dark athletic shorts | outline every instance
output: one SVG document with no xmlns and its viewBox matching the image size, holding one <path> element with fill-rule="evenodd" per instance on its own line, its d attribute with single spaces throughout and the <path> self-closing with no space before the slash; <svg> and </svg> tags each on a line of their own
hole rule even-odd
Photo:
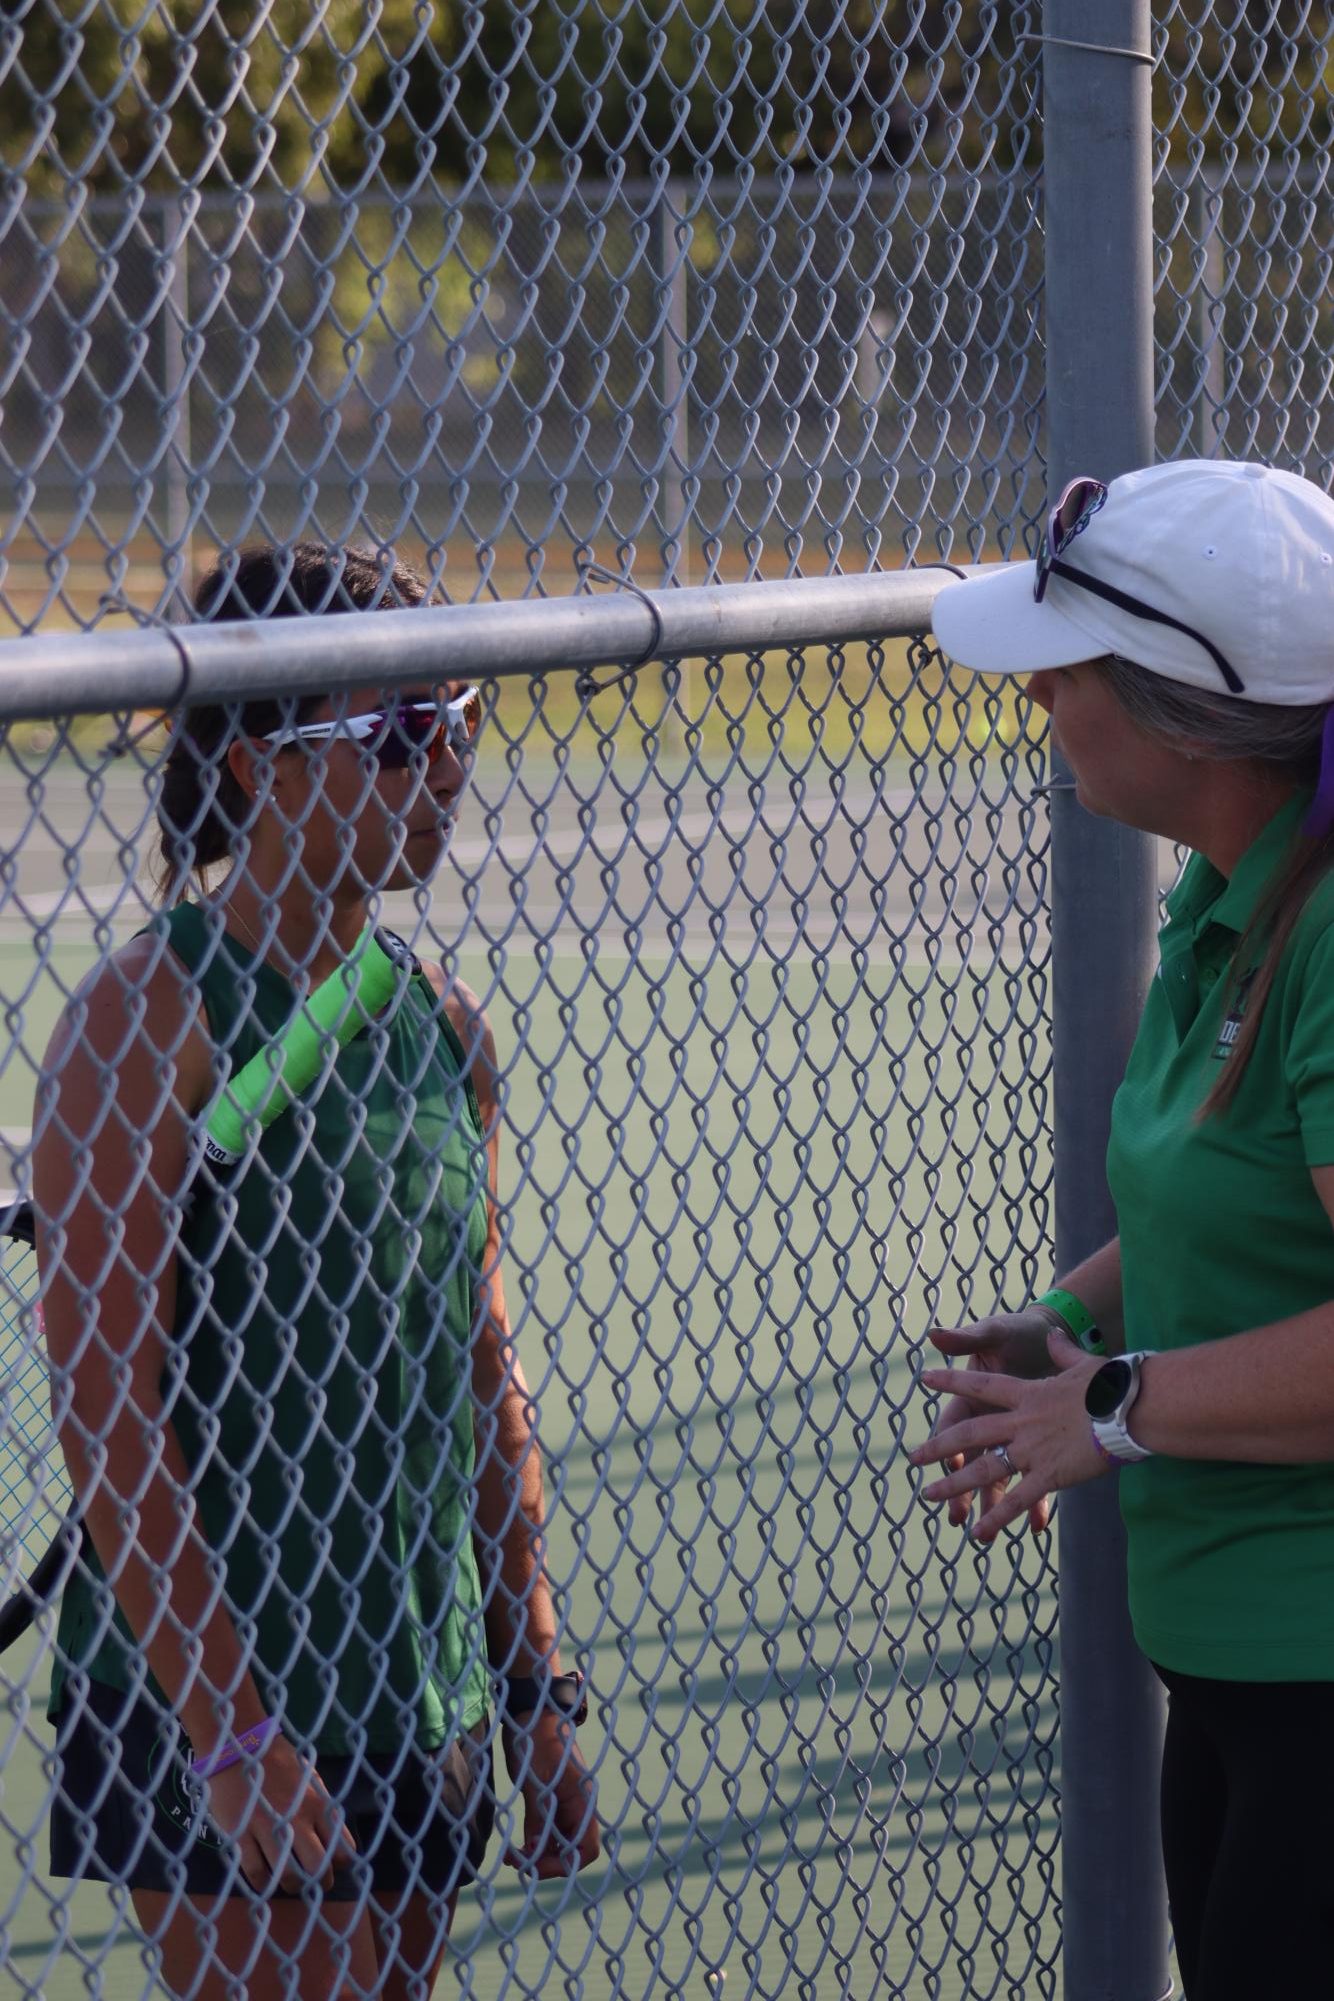
<svg viewBox="0 0 1334 2001">
<path fill-rule="evenodd" d="M 206 1896 L 248 1893 L 249 1887 L 237 1869 L 234 1846 L 215 1830 L 202 1811 L 202 1787 L 187 1774 L 193 1751 L 175 1718 L 161 1714 L 153 1700 L 90 1682 L 82 1702 L 72 1688 L 56 1728 L 58 1746 L 49 1764 L 56 1786 L 50 1817 L 51 1873 L 58 1877 L 120 1883 L 128 1888 Z M 335 1869 L 333 1888 L 320 1893 L 327 1899 L 358 1901 L 371 1889 L 394 1893 L 416 1888 L 445 1897 L 476 1877 L 491 1833 L 495 1810 L 492 1760 L 484 1721 L 458 1742 L 435 1752 L 409 1746 L 400 1754 L 317 1758 L 317 1769 L 325 1787 L 342 1809 L 357 1848 L 357 1859 Z"/>
</svg>

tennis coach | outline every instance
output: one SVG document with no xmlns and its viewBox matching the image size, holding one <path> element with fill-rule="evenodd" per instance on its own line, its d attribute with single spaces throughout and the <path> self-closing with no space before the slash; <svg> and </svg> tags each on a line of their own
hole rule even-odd
<svg viewBox="0 0 1334 2001">
<path fill-rule="evenodd" d="M 1161 1795 L 1169 1900 L 1187 2001 L 1239 2001 L 1334 1992 L 1334 1877 L 1327 1862 L 1334 1781 L 1334 503 L 1313 483 L 1254 463 L 1178 462 L 1103 482 L 1072 481 L 1049 520 L 1037 560 L 946 588 L 936 601 L 934 629 L 944 651 L 969 669 L 1027 676 L 1087 809 L 1193 850 L 1167 906 L 1159 969 L 1113 1110 L 1107 1168 L 1120 1234 L 1026 1308 L 933 1339 L 969 1369 L 925 1372 L 927 1390 L 951 1393 L 932 1441 L 911 1456 L 949 1469 L 924 1490 L 961 1522 L 978 1495 L 982 1541 L 1021 1516 L 1044 1526 L 1050 1493 L 1120 1468 L 1134 1632 L 1170 1695 Z"/>
</svg>

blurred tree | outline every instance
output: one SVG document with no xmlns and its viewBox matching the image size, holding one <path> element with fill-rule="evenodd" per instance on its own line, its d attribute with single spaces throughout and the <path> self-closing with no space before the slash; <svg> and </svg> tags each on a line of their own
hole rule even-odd
<svg viewBox="0 0 1334 2001">
<path fill-rule="evenodd" d="M 204 9 L 193 0 L 9 0 L 0 30 L 0 164 L 41 190 L 201 187 L 305 191 L 320 184 L 351 192 L 371 184 L 408 189 L 435 175 L 452 182 L 556 178 L 575 168 L 640 176 L 709 161 L 717 172 L 857 164 L 873 169 L 958 155 L 972 163 L 1027 147 L 1036 47 L 1016 66 L 1017 38 L 1039 25 L 1039 7 L 985 0 L 491 0 L 220 0 Z M 1307 0 L 1177 0 L 1157 17 L 1156 126 L 1172 154 L 1225 156 L 1234 144 L 1324 142 L 1330 130 L 1329 12 Z"/>
<path fill-rule="evenodd" d="M 1154 80 L 1154 124 L 1162 154 L 1180 161 L 1206 159 L 1226 164 L 1240 148 L 1254 161 L 1258 149 L 1317 151 L 1331 140 L 1331 84 L 1334 80 L 1334 31 L 1328 7 L 1311 0 L 1176 0 L 1156 13 L 1156 33 L 1164 45 Z"/>
<path fill-rule="evenodd" d="M 991 0 L 615 0 L 428 0 L 268 0 L 222 0 L 202 11 L 194 0 L 20 0 L 0 31 L 0 162 L 42 192 L 205 187 L 304 192 L 321 183 L 350 193 L 372 184 L 408 190 L 434 175 L 451 182 L 556 178 L 574 169 L 642 176 L 708 161 L 719 172 L 857 164 L 876 169 L 933 156 L 987 157 L 1004 117 L 1016 28 L 1028 11 Z"/>
<path fill-rule="evenodd" d="M 9 0 L 0 29 L 0 168 L 46 193 L 194 187 L 282 190 L 412 188 L 433 176 L 455 183 L 557 178 L 571 171 L 686 174 L 700 161 L 723 173 L 856 164 L 874 170 L 918 160 L 1005 161 L 1041 142 L 1031 117 L 1037 49 L 1019 50 L 1019 38 L 1040 25 L 1039 6 L 993 0 L 512 0 L 215 0 Z M 1330 138 L 1332 72 L 1328 10 L 1305 0 L 1175 0 L 1156 21 L 1155 125 L 1170 155 L 1226 158 L 1237 144 L 1322 145 Z"/>
</svg>

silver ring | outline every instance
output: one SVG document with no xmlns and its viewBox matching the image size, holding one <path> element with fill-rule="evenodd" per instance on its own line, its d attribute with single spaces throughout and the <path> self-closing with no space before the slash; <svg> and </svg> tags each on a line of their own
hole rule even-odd
<svg viewBox="0 0 1334 2001">
<path fill-rule="evenodd" d="M 1020 1470 L 1013 1462 L 1005 1445 L 1001 1444 L 993 1448 L 994 1456 L 1001 1462 L 1007 1477 L 1019 1477 Z"/>
</svg>

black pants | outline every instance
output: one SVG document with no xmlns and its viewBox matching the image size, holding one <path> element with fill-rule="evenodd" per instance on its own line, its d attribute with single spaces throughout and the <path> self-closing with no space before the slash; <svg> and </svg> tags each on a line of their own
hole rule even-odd
<svg viewBox="0 0 1334 2001">
<path fill-rule="evenodd" d="M 1311 2001 L 1334 1995 L 1334 1682 L 1248 1683 L 1208 1680 L 1157 1668 L 1170 1696 L 1162 1779 L 1162 1830 L 1169 1901 L 1186 2001 L 1285 2001 L 1289 1995 Z"/>
</svg>

